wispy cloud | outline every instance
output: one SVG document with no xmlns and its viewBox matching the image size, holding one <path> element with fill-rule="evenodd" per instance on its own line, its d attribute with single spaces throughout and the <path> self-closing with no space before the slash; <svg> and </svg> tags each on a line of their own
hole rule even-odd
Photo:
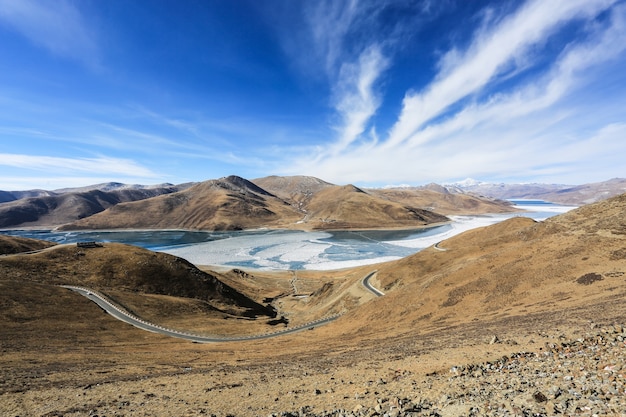
<svg viewBox="0 0 626 417">
<path fill-rule="evenodd" d="M 386 146 L 395 146 L 407 139 L 426 123 L 439 115 L 455 103 L 471 94 L 481 90 L 495 78 L 515 70 L 518 62 L 526 62 L 525 56 L 530 53 L 532 47 L 542 42 L 560 26 L 575 18 L 592 17 L 609 7 L 615 1 L 607 0 L 596 1 L 580 0 L 543 1 L 537 0 L 525 4 L 518 12 L 503 20 L 494 27 L 486 27 L 479 31 L 471 45 L 464 53 L 454 50 L 443 57 L 441 70 L 434 81 L 421 93 L 408 93 L 403 101 L 403 109 L 386 142 Z"/>
<path fill-rule="evenodd" d="M 27 38 L 33 43 L 48 50 L 56 55 L 77 60 L 91 66 L 98 66 L 98 48 L 94 32 L 87 23 L 80 10 L 72 3 L 65 0 L 59 0 L 55 2 L 31 0 L 0 0 L 0 21 L 13 29 Z"/>
<path fill-rule="evenodd" d="M 357 139 L 366 129 L 367 124 L 378 108 L 381 100 L 375 89 L 376 82 L 388 65 L 388 61 L 383 55 L 379 47 L 375 45 L 369 48 L 362 53 L 356 63 L 347 63 L 342 66 L 336 91 L 336 108 L 342 120 L 342 124 L 338 127 L 339 138 L 330 151 L 331 155 L 342 151 Z"/>
<path fill-rule="evenodd" d="M 108 174 L 128 176 L 144 178 L 155 178 L 159 176 L 149 169 L 138 164 L 132 160 L 108 157 L 82 158 L 70 158 L 16 154 L 8 154 L 4 153 L 0 155 L 0 166 L 9 166 L 27 170 L 44 171 L 54 174 L 58 174 L 80 172 L 96 172 L 100 175 L 108 173 Z"/>
<path fill-rule="evenodd" d="M 337 155 L 359 139 L 366 130 L 370 121 L 380 106 L 381 100 L 377 87 L 379 79 L 389 66 L 389 60 L 383 51 L 385 40 L 373 39 L 363 35 L 371 18 L 384 8 L 382 4 L 376 7 L 355 0 L 345 2 L 329 1 L 316 2 L 308 14 L 308 20 L 313 40 L 313 48 L 324 63 L 324 68 L 329 80 L 332 93 L 331 103 L 340 121 L 333 126 L 338 135 L 334 143 L 319 154 L 318 159 L 329 155 Z M 353 42 L 350 37 L 362 38 L 361 41 Z"/>
<path fill-rule="evenodd" d="M 596 85 L 603 83 L 602 72 L 612 65 L 619 71 L 623 69 L 626 32 L 626 6 L 614 6 L 612 1 L 600 1 L 528 2 L 509 17 L 486 19 L 465 50 L 453 49 L 441 60 L 438 73 L 423 90 L 407 92 L 397 120 L 382 141 L 361 143 L 347 151 L 314 159 L 310 157 L 299 159 L 289 172 L 302 171 L 338 182 L 378 183 L 396 178 L 413 178 L 417 181 L 445 181 L 460 176 L 509 179 L 543 176 L 553 178 L 589 178 L 590 172 L 578 173 L 576 167 L 591 166 L 598 161 L 614 159 L 614 154 L 624 154 L 626 148 L 618 138 L 623 132 L 623 125 L 614 123 L 611 115 L 626 104 L 619 94 L 603 101 L 599 96 L 590 103 L 586 101 Z M 581 32 L 540 68 L 532 61 L 553 34 L 572 21 L 579 25 Z M 522 82 L 508 84 L 502 80 L 532 70 L 532 76 L 521 78 Z M 594 176 L 607 175 L 616 165 L 606 170 L 595 168 Z M 334 146 L 340 150 L 346 148 L 341 136 Z M 607 16 L 597 19 L 598 14 L 607 11 Z"/>
<path fill-rule="evenodd" d="M 610 25 L 601 29 L 596 29 L 587 42 L 579 44 L 571 44 L 555 61 L 554 65 L 545 75 L 538 77 L 531 82 L 510 92 L 495 94 L 483 103 L 472 103 L 467 105 L 460 111 L 443 122 L 431 124 L 409 137 L 406 143 L 410 148 L 433 140 L 444 138 L 448 135 L 477 128 L 484 128 L 485 124 L 504 130 L 511 121 L 538 112 L 555 104 L 565 96 L 585 84 L 585 70 L 597 66 L 622 54 L 626 49 L 626 43 L 620 41 L 626 38 L 626 8 L 620 7 L 613 13 Z"/>
<path fill-rule="evenodd" d="M 332 75 L 336 70 L 338 65 L 345 55 L 345 38 L 357 17 L 360 10 L 358 6 L 358 0 L 339 1 L 327 0 L 323 0 L 318 2 L 314 2 L 307 12 L 307 19 L 311 29 L 311 34 L 313 38 L 313 46 L 317 55 L 323 60 L 326 72 Z"/>
</svg>

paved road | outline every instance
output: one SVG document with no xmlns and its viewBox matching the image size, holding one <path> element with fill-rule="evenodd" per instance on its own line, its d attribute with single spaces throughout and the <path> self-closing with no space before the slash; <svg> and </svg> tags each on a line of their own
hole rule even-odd
<svg viewBox="0 0 626 417">
<path fill-rule="evenodd" d="M 110 315 L 117 319 L 132 325 L 140 329 L 173 337 L 185 339 L 198 343 L 213 343 L 231 341 L 235 341 L 258 340 L 285 335 L 305 330 L 309 330 L 333 321 L 340 317 L 340 314 L 331 316 L 308 323 L 303 325 L 274 332 L 258 335 L 230 337 L 206 336 L 183 332 L 161 326 L 156 324 L 150 323 L 135 316 L 124 309 L 117 306 L 108 300 L 104 295 L 85 287 L 62 285 L 61 287 L 69 289 L 82 295 L 94 302 Z M 363 286 L 377 296 L 384 296 L 383 292 L 377 289 L 370 284 L 369 280 L 378 271 L 373 271 L 362 279 Z"/>
<path fill-rule="evenodd" d="M 371 271 L 367 276 L 363 278 L 362 283 L 363 286 L 378 297 L 386 295 L 383 292 L 377 289 L 371 285 L 369 281 L 371 277 L 377 273 L 379 271 Z"/>
<path fill-rule="evenodd" d="M 304 325 L 269 333 L 258 335 L 231 337 L 203 336 L 170 329 L 148 322 L 137 317 L 110 302 L 106 297 L 93 290 L 84 287 L 68 286 L 63 285 L 62 287 L 72 290 L 86 297 L 96 303 L 104 310 L 115 318 L 141 329 L 169 336 L 188 340 L 199 343 L 211 343 L 231 341 L 257 340 L 280 336 L 313 328 L 328 323 L 337 319 L 341 315 L 335 315 L 311 322 Z"/>
<path fill-rule="evenodd" d="M 447 249 L 443 248 L 442 248 L 438 245 L 443 241 L 440 241 L 436 243 L 433 246 L 433 248 L 439 251 L 447 251 Z"/>
</svg>

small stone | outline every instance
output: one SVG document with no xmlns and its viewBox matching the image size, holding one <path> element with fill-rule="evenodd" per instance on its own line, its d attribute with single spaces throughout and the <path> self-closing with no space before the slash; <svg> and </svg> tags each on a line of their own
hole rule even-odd
<svg viewBox="0 0 626 417">
<path fill-rule="evenodd" d="M 533 398 L 537 403 L 541 403 L 546 402 L 548 398 L 542 393 L 538 391 L 533 394 Z"/>
</svg>

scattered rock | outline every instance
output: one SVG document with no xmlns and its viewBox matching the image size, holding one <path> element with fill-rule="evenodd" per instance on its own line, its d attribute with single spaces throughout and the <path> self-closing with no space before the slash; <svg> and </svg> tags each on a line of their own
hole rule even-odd
<svg viewBox="0 0 626 417">
<path fill-rule="evenodd" d="M 586 285 L 590 285 L 597 281 L 603 280 L 602 275 L 595 273 L 588 273 L 584 275 L 583 275 L 575 281 L 579 284 Z"/>
</svg>

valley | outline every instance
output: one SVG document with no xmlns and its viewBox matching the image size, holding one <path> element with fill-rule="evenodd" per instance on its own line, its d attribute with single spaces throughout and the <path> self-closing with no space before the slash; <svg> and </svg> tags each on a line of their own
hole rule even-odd
<svg viewBox="0 0 626 417">
<path fill-rule="evenodd" d="M 267 271 L 194 266 L 176 257 L 109 242 L 100 248 L 84 249 L 62 244 L 39 253 L 1 257 L 2 371 L 7 377 L 0 388 L 0 408 L 16 415 L 159 414 L 176 408 L 183 415 L 207 414 L 244 416 L 295 413 L 303 415 L 372 415 L 394 411 L 399 415 L 500 415 L 519 411 L 550 415 L 557 410 L 620 415 L 625 399 L 623 374 L 626 273 L 624 249 L 626 199 L 623 195 L 538 222 L 522 216 L 462 233 L 400 260 L 341 270 L 319 271 Z M 141 319 L 184 332 L 226 335 L 251 335 L 292 327 L 335 314 L 342 316 L 320 327 L 267 339 L 200 344 L 145 331 L 112 318 L 87 298 L 57 285 L 80 285 L 102 292 Z M 535 373 L 574 370 L 573 363 L 586 373 L 589 386 L 607 393 L 600 402 L 588 393 L 563 402 L 553 389 L 567 390 L 567 373 L 551 383 L 537 378 Z M 505 375 L 514 375 L 518 388 L 497 388 L 504 397 L 494 391 Z M 371 283 L 385 295 L 378 297 L 363 286 L 363 278 L 372 272 Z M 603 375 L 615 376 L 606 382 Z"/>
</svg>

